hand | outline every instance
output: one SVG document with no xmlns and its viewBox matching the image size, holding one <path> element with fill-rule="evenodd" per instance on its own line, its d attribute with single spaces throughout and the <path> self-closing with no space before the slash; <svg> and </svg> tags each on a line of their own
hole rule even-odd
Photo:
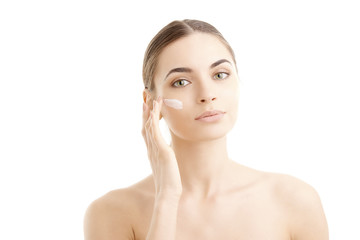
<svg viewBox="0 0 360 240">
<path fill-rule="evenodd" d="M 166 142 L 161 134 L 159 127 L 159 120 L 161 108 L 162 108 L 163 100 L 159 95 L 157 101 L 153 100 L 153 104 L 149 101 L 144 105 L 142 134 L 144 138 L 147 147 L 148 157 L 150 161 L 153 174 L 156 192 L 156 196 L 165 195 L 171 195 L 180 196 L 182 192 L 182 188 L 181 179 L 175 154 L 173 150 Z M 153 105 L 153 109 L 151 111 L 149 105 Z"/>
</svg>

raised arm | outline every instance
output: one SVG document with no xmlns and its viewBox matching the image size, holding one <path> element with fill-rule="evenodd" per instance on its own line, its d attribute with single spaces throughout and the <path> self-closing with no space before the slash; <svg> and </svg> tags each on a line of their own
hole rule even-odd
<svg viewBox="0 0 360 240">
<path fill-rule="evenodd" d="M 149 229 L 146 240 L 175 240 L 176 234 L 176 224 L 178 204 L 182 193 L 182 187 L 180 175 L 175 154 L 171 147 L 167 144 L 161 135 L 159 127 L 159 120 L 162 103 L 162 99 L 158 97 L 158 101 L 153 101 L 153 105 L 149 100 L 144 106 L 143 117 L 143 127 L 142 134 L 147 145 L 148 155 L 150 161 L 153 174 L 156 192 L 155 195 L 155 200 L 153 213 Z M 153 108 L 150 112 L 151 104 Z"/>
</svg>

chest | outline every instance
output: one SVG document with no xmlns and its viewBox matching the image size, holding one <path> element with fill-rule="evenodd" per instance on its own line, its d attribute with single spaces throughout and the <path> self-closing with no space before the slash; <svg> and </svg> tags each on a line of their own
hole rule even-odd
<svg viewBox="0 0 360 240">
<path fill-rule="evenodd" d="M 177 240 L 193 240 L 204 239 L 208 240 L 229 239 L 254 240 L 290 240 L 286 226 L 286 213 L 274 202 L 270 198 L 262 197 L 258 198 L 240 199 L 218 199 L 213 202 L 199 204 L 195 204 L 190 201 L 184 201 L 179 206 L 177 218 Z M 136 232 L 136 240 L 145 240 L 152 214 L 152 206 L 142 213 L 145 213 L 143 220 Z"/>
</svg>

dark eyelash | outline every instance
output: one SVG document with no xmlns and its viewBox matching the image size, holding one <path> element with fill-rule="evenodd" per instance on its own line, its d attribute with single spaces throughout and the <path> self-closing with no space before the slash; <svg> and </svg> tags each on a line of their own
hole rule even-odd
<svg viewBox="0 0 360 240">
<path fill-rule="evenodd" d="M 186 81 L 190 82 L 188 80 L 184 79 L 179 79 L 175 81 L 171 84 L 172 87 L 179 88 L 186 87 L 184 86 L 174 86 L 175 84 L 176 83 L 183 80 Z"/>
<path fill-rule="evenodd" d="M 176 83 L 183 80 L 186 81 L 190 82 L 188 80 L 184 79 L 179 79 L 175 81 L 171 84 L 172 87 L 179 88 L 185 87 L 185 86 L 189 84 L 187 84 L 184 86 L 174 86 L 175 84 Z M 224 78 L 220 80 L 224 80 L 230 76 L 230 73 L 228 72 L 222 71 L 224 72 L 219 72 L 214 74 L 214 76 L 218 75 L 219 74 L 225 74 L 228 75 Z"/>
<path fill-rule="evenodd" d="M 229 77 L 230 75 L 230 73 L 228 72 L 217 72 L 217 73 L 213 75 L 215 76 L 221 74 L 225 74 L 228 75 L 224 78 L 220 80 L 223 80 Z"/>
</svg>

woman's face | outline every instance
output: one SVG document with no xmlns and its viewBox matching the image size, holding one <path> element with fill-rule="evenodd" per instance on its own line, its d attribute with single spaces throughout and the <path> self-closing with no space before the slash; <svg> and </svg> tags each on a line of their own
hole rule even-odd
<svg viewBox="0 0 360 240">
<path fill-rule="evenodd" d="M 210 34 L 200 33 L 195 33 L 180 39 L 167 46 L 161 53 L 158 60 L 158 64 L 154 78 L 157 96 L 161 96 L 165 99 L 175 99 L 180 100 L 183 104 L 183 109 L 175 109 L 163 104 L 161 114 L 165 120 L 171 132 L 180 138 L 192 141 L 208 140 L 223 137 L 230 131 L 236 122 L 238 109 L 239 95 L 239 82 L 237 73 L 233 59 L 229 51 L 221 41 L 216 37 Z M 204 112 L 210 110 L 220 110 L 225 112 L 223 118 L 214 122 L 204 122 L 194 119 Z"/>
</svg>

